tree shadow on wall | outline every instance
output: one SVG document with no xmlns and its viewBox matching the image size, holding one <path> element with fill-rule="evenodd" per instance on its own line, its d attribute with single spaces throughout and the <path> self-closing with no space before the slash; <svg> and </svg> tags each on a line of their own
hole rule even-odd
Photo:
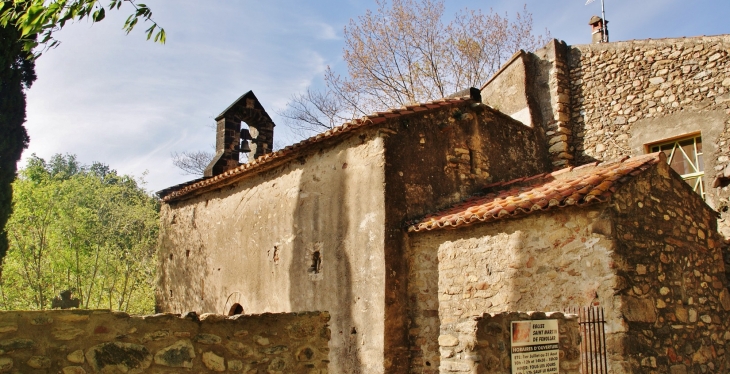
<svg viewBox="0 0 730 374">
<path fill-rule="evenodd" d="M 184 313 L 190 311 L 216 311 L 215 295 L 206 295 L 206 280 L 210 279 L 212 274 L 207 263 L 207 252 L 206 243 L 197 227 L 196 218 L 197 200 L 188 200 L 171 203 L 172 216 L 168 225 L 162 225 L 161 234 L 167 240 L 161 240 L 162 246 L 158 252 L 158 278 L 156 290 L 156 312 L 163 312 Z"/>
<path fill-rule="evenodd" d="M 291 247 L 292 252 L 289 273 L 289 299 L 292 311 L 327 311 L 332 316 L 329 325 L 331 333 L 329 358 L 327 352 L 322 352 L 315 359 L 330 360 L 329 368 L 331 372 L 360 373 L 362 367 L 360 346 L 357 339 L 363 331 L 358 331 L 353 318 L 353 308 L 355 304 L 352 288 L 352 264 L 346 249 L 350 223 L 348 218 L 349 204 L 346 192 L 347 185 L 345 172 L 340 166 L 335 169 L 325 166 L 320 168 L 305 168 L 300 178 L 295 208 L 292 219 L 292 232 L 294 236 Z M 334 161 L 322 160 L 322 166 L 329 161 L 338 165 L 346 165 L 341 154 Z"/>
</svg>

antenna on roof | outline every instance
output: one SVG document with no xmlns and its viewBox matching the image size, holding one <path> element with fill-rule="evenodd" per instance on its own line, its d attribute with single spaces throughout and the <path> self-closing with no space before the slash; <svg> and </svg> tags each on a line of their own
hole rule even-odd
<svg viewBox="0 0 730 374">
<path fill-rule="evenodd" d="M 602 15 L 600 21 L 594 22 L 594 18 L 591 18 L 591 25 L 600 22 L 601 24 L 601 38 L 600 42 L 605 43 L 609 42 L 607 26 L 608 21 L 606 20 L 605 13 L 605 9 L 604 0 L 601 0 L 601 11 Z M 585 4 L 586 6 L 594 2 L 596 0 L 587 0 Z M 593 16 L 596 18 L 598 17 Z"/>
</svg>

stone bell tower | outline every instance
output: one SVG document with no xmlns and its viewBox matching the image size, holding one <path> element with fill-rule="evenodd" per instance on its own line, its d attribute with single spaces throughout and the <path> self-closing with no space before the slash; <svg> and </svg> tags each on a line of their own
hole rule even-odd
<svg viewBox="0 0 730 374">
<path fill-rule="evenodd" d="M 246 153 L 250 161 L 272 151 L 274 123 L 252 91 L 248 92 L 240 97 L 217 117 L 216 153 L 213 159 L 204 172 L 204 176 L 211 177 L 223 173 L 240 165 L 239 160 L 239 153 Z M 241 122 L 248 124 L 248 129 L 241 129 Z"/>
</svg>

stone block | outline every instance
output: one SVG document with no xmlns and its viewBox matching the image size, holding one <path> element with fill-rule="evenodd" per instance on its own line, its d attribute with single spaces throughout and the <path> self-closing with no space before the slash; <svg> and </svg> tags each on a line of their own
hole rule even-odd
<svg viewBox="0 0 730 374">
<path fill-rule="evenodd" d="M 568 144 L 565 142 L 560 142 L 553 145 L 549 148 L 549 152 L 552 153 L 556 153 L 567 152 L 568 148 Z"/>
<path fill-rule="evenodd" d="M 623 298 L 622 309 L 622 313 L 627 320 L 633 322 L 643 322 L 652 323 L 656 322 L 657 316 L 653 301 L 650 299 L 642 299 L 628 296 Z"/>
<path fill-rule="evenodd" d="M 730 290 L 729 292 L 727 288 L 720 293 L 719 299 L 723 309 L 726 311 L 730 311 Z"/>
<path fill-rule="evenodd" d="M 79 366 L 67 366 L 62 369 L 62 374 L 86 374 L 86 370 L 83 367 Z"/>
<path fill-rule="evenodd" d="M 8 357 L 0 357 L 0 372 L 7 372 L 11 370 L 13 366 L 13 359 Z"/>
<path fill-rule="evenodd" d="M 225 361 L 223 357 L 219 356 L 212 352 L 208 351 L 203 353 L 202 357 L 203 365 L 210 370 L 218 372 L 222 372 L 226 370 Z"/>
<path fill-rule="evenodd" d="M 67 355 L 66 358 L 69 362 L 80 364 L 84 363 L 85 359 L 83 350 L 77 350 Z"/>
<path fill-rule="evenodd" d="M 113 342 L 109 342 L 93 346 L 86 352 L 86 359 L 95 371 L 113 372 L 115 370 L 125 373 L 135 369 L 139 370 L 148 368 L 152 362 L 152 356 L 145 346 L 131 343 Z"/>
<path fill-rule="evenodd" d="M 190 340 L 182 340 L 162 349 L 155 354 L 154 359 L 155 364 L 171 367 L 177 367 L 192 368 L 195 355 L 193 344 Z"/>
<path fill-rule="evenodd" d="M 25 363 L 30 367 L 36 369 L 45 369 L 50 368 L 51 364 L 51 359 L 47 357 L 43 356 L 33 356 L 29 358 L 29 360 Z"/>
<path fill-rule="evenodd" d="M 439 345 L 442 347 L 451 347 L 456 346 L 459 344 L 459 340 L 456 336 L 448 334 L 444 335 L 440 335 L 438 339 Z"/>
</svg>

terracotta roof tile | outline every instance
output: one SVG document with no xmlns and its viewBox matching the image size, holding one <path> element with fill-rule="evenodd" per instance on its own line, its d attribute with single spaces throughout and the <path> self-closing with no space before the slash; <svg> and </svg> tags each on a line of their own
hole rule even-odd
<svg viewBox="0 0 730 374">
<path fill-rule="evenodd" d="M 446 98 L 424 103 L 410 105 L 397 109 L 393 109 L 383 112 L 379 112 L 356 119 L 277 151 L 263 155 L 257 159 L 239 166 L 226 172 L 213 177 L 198 179 L 161 190 L 156 193 L 163 201 L 168 202 L 192 193 L 202 188 L 217 185 L 224 185 L 239 176 L 255 172 L 277 160 L 282 160 L 314 144 L 338 137 L 355 130 L 381 123 L 387 119 L 430 109 L 447 107 L 476 101 L 469 96 L 455 98 Z"/>
<path fill-rule="evenodd" d="M 440 212 L 428 216 L 410 225 L 408 232 L 416 232 L 447 228 L 455 228 L 478 222 L 494 221 L 503 218 L 518 216 L 553 208 L 588 204 L 606 201 L 622 184 L 660 162 L 666 162 L 663 152 L 640 156 L 602 164 L 594 163 L 573 168 L 567 168 L 548 174 L 542 174 L 526 178 L 521 178 L 506 182 L 499 182 L 484 187 L 484 194 L 468 199 Z"/>
</svg>

